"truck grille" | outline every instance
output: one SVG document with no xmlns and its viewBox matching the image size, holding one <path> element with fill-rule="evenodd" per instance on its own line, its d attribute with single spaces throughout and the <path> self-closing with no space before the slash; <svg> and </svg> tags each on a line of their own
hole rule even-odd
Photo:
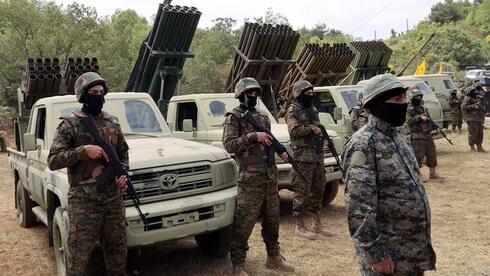
<svg viewBox="0 0 490 276">
<path fill-rule="evenodd" d="M 173 170 L 151 171 L 146 170 L 138 171 L 134 171 L 130 174 L 130 178 L 135 189 L 137 196 L 141 199 L 164 195 L 174 194 L 184 192 L 189 192 L 212 187 L 213 185 L 211 170 L 210 165 L 204 165 L 187 168 Z M 124 200 L 130 200 L 130 198 L 127 194 L 123 194 Z"/>
</svg>

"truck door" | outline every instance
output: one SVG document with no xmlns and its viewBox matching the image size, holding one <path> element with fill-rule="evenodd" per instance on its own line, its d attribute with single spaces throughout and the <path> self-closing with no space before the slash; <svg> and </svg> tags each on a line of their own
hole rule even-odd
<svg viewBox="0 0 490 276">
<path fill-rule="evenodd" d="M 172 129 L 174 136 L 184 139 L 204 143 L 206 143 L 206 133 L 205 128 L 199 117 L 199 114 L 197 104 L 193 101 L 188 102 L 181 102 L 177 103 L 177 106 L 175 122 L 173 124 L 173 129 Z M 192 120 L 192 131 L 185 131 L 184 126 L 184 120 Z"/>
<path fill-rule="evenodd" d="M 35 133 L 37 149 L 26 153 L 29 161 L 28 174 L 28 179 L 27 184 L 32 195 L 36 201 L 42 205 L 45 201 L 45 187 L 47 179 L 46 169 L 47 171 L 47 158 L 49 151 L 46 147 L 45 139 L 46 131 L 46 107 L 36 107 L 33 113 L 34 117 L 32 118 L 30 131 Z"/>
</svg>

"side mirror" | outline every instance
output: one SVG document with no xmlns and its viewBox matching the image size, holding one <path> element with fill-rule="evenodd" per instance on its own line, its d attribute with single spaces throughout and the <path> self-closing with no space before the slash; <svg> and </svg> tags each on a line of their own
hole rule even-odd
<svg viewBox="0 0 490 276">
<path fill-rule="evenodd" d="M 334 107 L 333 117 L 335 121 L 337 121 L 343 118 L 342 109 L 341 107 L 336 107 L 335 109 Z"/>
<path fill-rule="evenodd" d="M 435 88 L 433 87 L 430 88 L 432 89 L 430 90 L 435 91 Z"/>
<path fill-rule="evenodd" d="M 25 133 L 23 136 L 23 140 L 24 150 L 27 151 L 32 151 L 37 149 L 36 138 L 34 133 Z"/>
<path fill-rule="evenodd" d="M 186 132 L 192 132 L 193 130 L 193 126 L 192 119 L 184 119 L 183 122 L 183 131 Z"/>
</svg>

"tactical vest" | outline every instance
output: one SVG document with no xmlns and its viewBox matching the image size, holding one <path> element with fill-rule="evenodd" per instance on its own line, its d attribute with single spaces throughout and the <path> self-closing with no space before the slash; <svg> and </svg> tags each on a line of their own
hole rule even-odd
<svg viewBox="0 0 490 276">
<path fill-rule="evenodd" d="M 236 161 L 241 168 L 251 165 L 261 164 L 261 167 L 268 167 L 267 163 L 268 153 L 268 147 L 260 143 L 253 143 L 246 151 L 240 152 L 235 153 L 235 157 Z M 239 137 L 249 134 L 247 133 L 258 132 L 249 122 L 242 118 L 243 113 L 247 110 L 237 107 L 230 111 L 225 114 L 225 116 L 231 115 L 237 117 L 239 124 Z M 256 111 L 250 113 L 264 128 L 271 130 L 271 124 L 269 119 L 267 115 L 256 108 Z"/>
<path fill-rule="evenodd" d="M 292 103 L 289 108 L 288 112 L 294 113 L 299 123 L 304 126 L 317 126 L 320 124 L 318 116 L 318 113 L 314 107 L 305 108 L 301 106 L 296 103 Z M 291 143 L 291 147 L 304 148 L 317 149 L 318 145 L 318 139 L 312 131 L 310 134 L 305 136 L 299 137 L 294 137 L 290 135 Z"/>
</svg>

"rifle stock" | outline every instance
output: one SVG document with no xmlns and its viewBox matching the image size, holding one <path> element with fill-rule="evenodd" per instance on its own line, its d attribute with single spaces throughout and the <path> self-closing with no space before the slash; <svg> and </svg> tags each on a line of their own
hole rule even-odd
<svg viewBox="0 0 490 276">
<path fill-rule="evenodd" d="M 100 133 L 97 127 L 94 119 L 92 115 L 88 115 L 87 117 L 81 118 L 81 122 L 88 130 L 95 140 L 98 145 L 104 150 L 107 155 L 109 159 L 108 163 L 104 168 L 101 174 L 97 178 L 97 187 L 100 189 L 106 188 L 110 183 L 110 177 L 114 174 L 120 177 L 124 175 L 127 177 L 127 193 L 131 198 L 140 218 L 143 222 L 146 231 L 149 227 L 149 225 L 145 214 L 143 214 L 140 208 L 140 201 L 136 193 L 129 176 L 127 172 L 124 168 L 119 158 L 115 149 L 111 144 L 107 143 Z"/>
</svg>

